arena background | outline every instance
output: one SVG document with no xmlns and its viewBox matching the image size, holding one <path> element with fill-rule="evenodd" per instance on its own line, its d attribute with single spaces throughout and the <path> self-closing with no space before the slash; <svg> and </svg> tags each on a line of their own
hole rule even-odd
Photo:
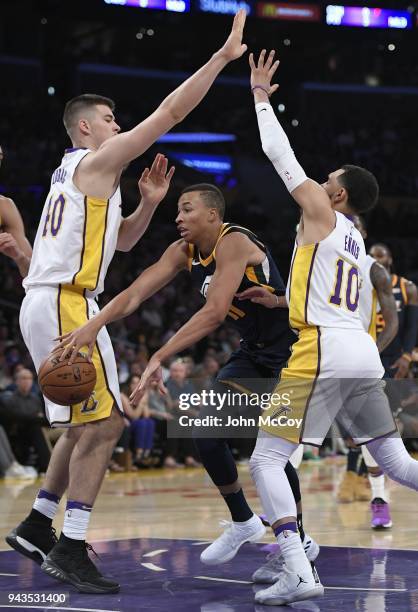
<svg viewBox="0 0 418 612">
<path fill-rule="evenodd" d="M 245 5 L 249 12 L 244 39 L 251 52 L 274 48 L 282 62 L 276 77 L 281 86 L 272 101 L 300 162 L 310 176 L 320 181 L 345 162 L 365 166 L 376 174 L 382 189 L 378 207 L 367 216 L 368 245 L 384 241 L 394 253 L 395 271 L 418 284 L 418 131 L 417 126 L 418 76 L 418 2 L 380 1 L 345 14 L 356 19 L 358 26 L 339 25 L 342 10 L 325 2 L 274 2 L 222 0 L 139 0 L 134 8 L 134 0 L 0 0 L 0 142 L 5 156 L 0 171 L 0 193 L 13 198 L 22 214 L 28 238 L 32 244 L 52 174 L 69 142 L 62 124 L 63 105 L 69 98 L 88 91 L 115 99 L 117 121 L 125 131 L 146 117 L 175 86 L 205 62 L 224 40 L 236 10 Z M 201 612 L 254 611 L 250 571 L 262 564 L 275 539 L 269 532 L 263 544 L 245 545 L 233 563 L 213 568 L 203 567 L 198 558 L 204 544 L 220 536 L 217 521 L 228 513 L 203 469 L 152 469 L 142 461 L 140 473 L 132 471 L 132 462 L 118 463 L 123 474 L 110 474 L 105 480 L 93 514 L 88 536 L 100 553 L 102 570 L 121 579 L 121 593 L 113 596 L 87 596 L 71 591 L 68 610 L 187 610 Z M 99 303 L 103 305 L 155 260 L 178 235 L 174 223 L 178 193 L 189 183 L 213 182 L 222 188 L 227 201 L 227 219 L 251 228 L 270 246 L 283 277 L 287 277 L 299 212 L 261 149 L 249 81 L 248 54 L 227 67 L 198 108 L 166 138 L 129 166 L 122 178 L 123 212 L 127 216 L 138 204 L 138 177 L 160 151 L 177 167 L 168 196 L 160 205 L 145 235 L 131 253 L 115 253 Z M 324 600 L 297 609 L 398 611 L 417 610 L 416 571 L 416 494 L 389 483 L 393 529 L 375 533 L 370 527 L 369 490 L 361 502 L 336 504 L 337 491 L 345 472 L 344 448 L 333 439 L 317 458 L 308 453 L 299 471 L 309 532 L 322 544 L 317 566 L 326 590 Z M 110 325 L 123 391 L 130 376 L 142 372 L 149 357 L 203 304 L 185 272 L 127 319 Z M 7 546 L 3 539 L 26 513 L 42 481 L 36 477 L 45 470 L 35 449 L 21 433 L 34 433 L 36 424 L 50 445 L 45 421 L 37 417 L 29 426 L 23 422 L 18 434 L 10 440 L 17 460 L 33 469 L 31 478 L 0 478 L 0 609 L 7 591 L 59 593 L 64 589 Z M 19 332 L 18 316 L 23 293 L 18 269 L 10 259 L 0 255 L 0 413 L 7 414 L 15 373 L 22 364 L 34 369 Z M 227 323 L 186 353 L 188 372 L 203 384 L 211 380 L 240 340 Z M 249 447 L 245 440 L 234 449 L 246 493 L 256 513 L 262 510 L 248 472 Z M 415 396 L 409 419 L 418 433 L 417 400 Z M 161 432 L 155 446 L 157 463 L 163 461 Z M 410 452 L 418 449 L 418 435 L 407 442 Z M 62 525 L 63 503 L 57 516 L 57 527 Z M 111 462 L 115 467 L 129 444 Z M 31 609 L 18 602 L 9 607 Z"/>
<path fill-rule="evenodd" d="M 83 91 L 107 95 L 116 101 L 116 117 L 122 129 L 128 129 L 151 112 L 172 88 L 207 59 L 222 41 L 230 25 L 231 16 L 198 11 L 201 7 L 232 12 L 238 5 L 234 2 L 191 0 L 190 12 L 157 11 L 113 4 L 101 0 L 25 2 L 1 2 L 0 37 L 0 142 L 6 155 L 0 174 L 0 192 L 13 198 L 22 212 L 29 239 L 33 241 L 52 171 L 56 168 L 68 141 L 61 119 L 64 102 Z M 326 3 L 307 4 L 319 22 L 293 20 L 297 10 L 287 20 L 249 16 L 244 37 L 251 51 L 274 47 L 282 63 L 276 76 L 281 86 L 272 103 L 286 109 L 279 115 L 300 161 L 310 176 L 321 181 L 329 171 L 345 163 L 362 164 L 377 174 L 381 189 L 380 204 L 367 219 L 370 243 L 383 240 L 392 248 L 397 272 L 417 282 L 418 167 L 416 107 L 418 87 L 416 16 L 412 4 L 380 2 L 378 6 L 410 11 L 411 29 L 326 26 Z M 270 245 L 284 278 L 287 274 L 298 212 L 268 161 L 262 154 L 249 86 L 247 56 L 227 67 L 204 101 L 174 132 L 203 132 L 229 134 L 234 139 L 228 142 L 157 143 L 143 157 L 130 165 L 122 180 L 124 214 L 133 209 L 137 200 L 137 178 L 158 150 L 166 154 L 177 170 L 168 197 L 160 206 L 147 234 L 129 255 L 117 254 L 108 273 L 102 304 L 131 281 L 145 267 L 155 260 L 170 241 L 177 238 L 174 221 L 177 196 L 182 187 L 193 182 L 212 181 L 223 188 L 228 205 L 226 218 L 252 228 Z M 126 322 L 111 326 L 111 335 L 120 342 L 117 356 L 123 361 L 126 342 L 152 350 L 173 330 L 186 320 L 200 302 L 184 274 L 168 289 L 163 291 Z M 22 292 L 18 270 L 4 256 L 0 261 L 1 303 L 1 378 L 7 379 L 15 359 L 28 361 L 16 323 Z M 198 360 L 210 344 L 219 348 L 226 333 L 222 328 L 197 348 Z M 261 11 L 263 3 L 249 4 L 251 11 Z M 294 9 L 295 3 L 281 3 Z"/>
</svg>

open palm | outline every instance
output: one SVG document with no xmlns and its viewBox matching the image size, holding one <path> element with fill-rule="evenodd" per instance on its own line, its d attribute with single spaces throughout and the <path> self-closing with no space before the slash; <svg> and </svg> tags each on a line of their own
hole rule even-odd
<svg viewBox="0 0 418 612">
<path fill-rule="evenodd" d="M 157 154 L 150 169 L 149 168 L 145 168 L 138 183 L 138 186 L 143 200 L 150 204 L 155 205 L 162 201 L 166 195 L 175 169 L 173 165 L 167 173 L 168 165 L 168 160 L 163 154 Z"/>
</svg>

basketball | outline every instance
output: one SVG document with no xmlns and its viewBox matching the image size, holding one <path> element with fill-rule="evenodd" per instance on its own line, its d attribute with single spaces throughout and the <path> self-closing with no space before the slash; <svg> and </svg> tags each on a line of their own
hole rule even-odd
<svg viewBox="0 0 418 612">
<path fill-rule="evenodd" d="M 89 362 L 86 357 L 82 353 L 78 353 L 73 363 L 69 366 L 68 361 L 60 361 L 58 356 L 49 355 L 41 365 L 38 374 L 38 379 L 40 388 L 43 395 L 51 401 L 57 404 L 67 406 L 85 401 L 89 398 L 96 384 L 96 370 L 94 364 Z"/>
</svg>

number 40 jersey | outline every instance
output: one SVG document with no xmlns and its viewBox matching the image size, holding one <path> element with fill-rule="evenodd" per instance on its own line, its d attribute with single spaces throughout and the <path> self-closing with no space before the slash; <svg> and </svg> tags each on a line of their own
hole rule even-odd
<svg viewBox="0 0 418 612">
<path fill-rule="evenodd" d="M 26 290 L 32 287 L 46 285 L 72 285 L 75 289 L 83 290 L 86 296 L 94 298 L 103 291 L 104 278 L 115 251 L 121 219 L 121 198 L 119 186 L 109 200 L 89 197 L 79 191 L 73 182 L 73 176 L 80 161 L 92 151 L 80 149 L 67 149 L 60 165 L 53 173 L 50 190 L 44 206 L 34 245 L 32 258 L 29 272 L 23 283 Z"/>
<path fill-rule="evenodd" d="M 363 329 L 359 312 L 359 291 L 361 280 L 361 271 L 365 265 L 366 253 L 363 239 L 350 218 L 336 211 L 336 225 L 332 232 L 323 240 L 317 243 L 301 246 L 295 245 L 287 288 L 287 300 L 289 304 L 289 316 L 291 328 L 298 330 L 313 326 L 341 328 Z"/>
</svg>

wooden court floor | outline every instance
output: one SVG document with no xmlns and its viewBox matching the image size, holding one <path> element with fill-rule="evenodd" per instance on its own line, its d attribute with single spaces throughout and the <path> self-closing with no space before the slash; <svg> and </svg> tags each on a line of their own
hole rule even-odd
<svg viewBox="0 0 418 612">
<path fill-rule="evenodd" d="M 221 533 L 220 519 L 229 519 L 227 509 L 204 470 L 187 468 L 174 470 L 153 470 L 134 473 L 110 475 L 106 477 L 92 516 L 88 537 L 89 541 L 152 538 L 211 540 Z M 344 546 L 374 548 L 418 550 L 418 528 L 417 515 L 418 495 L 393 482 L 389 483 L 393 527 L 386 531 L 374 532 L 370 527 L 369 506 L 367 502 L 357 502 L 350 504 L 337 504 L 336 499 L 336 489 L 344 471 L 344 458 L 338 457 L 303 463 L 299 471 L 303 496 L 305 529 L 323 546 Z M 27 514 L 42 480 L 21 482 L 14 480 L 2 481 L 0 483 L 0 550 L 8 550 L 3 537 Z M 248 466 L 239 467 L 241 481 L 253 511 L 261 512 L 261 506 L 249 474 Z M 60 511 L 54 523 L 58 532 L 62 524 L 64 503 L 61 503 Z M 269 530 L 265 537 L 265 543 L 275 541 Z"/>
</svg>

